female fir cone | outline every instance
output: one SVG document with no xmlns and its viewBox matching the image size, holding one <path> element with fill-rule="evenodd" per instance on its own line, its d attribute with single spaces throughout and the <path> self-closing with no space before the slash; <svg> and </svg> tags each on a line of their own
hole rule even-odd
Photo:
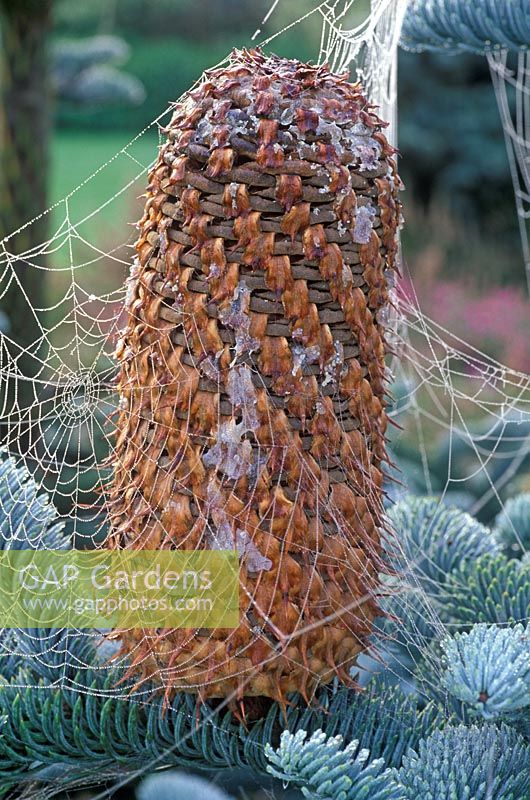
<svg viewBox="0 0 530 800">
<path fill-rule="evenodd" d="M 385 459 L 385 321 L 396 264 L 399 184 L 391 148 L 382 132 L 383 125 L 357 86 L 323 66 L 317 67 L 255 51 L 233 52 L 228 66 L 206 73 L 200 85 L 177 104 L 150 180 L 127 295 L 128 321 L 117 349 L 120 398 L 110 500 L 112 529 L 107 545 L 116 548 L 237 549 L 240 562 L 240 623 L 236 630 L 133 630 L 120 634 L 122 650 L 130 655 L 130 674 L 162 685 L 168 698 L 177 690 L 196 693 L 200 698 L 230 698 L 232 709 L 244 709 L 243 699 L 262 695 L 284 704 L 289 693 L 298 692 L 308 701 L 318 685 L 335 678 L 350 682 L 349 669 L 366 642 L 377 607 L 375 598 L 380 560 L 379 531 L 382 524 L 382 463 Z"/>
</svg>

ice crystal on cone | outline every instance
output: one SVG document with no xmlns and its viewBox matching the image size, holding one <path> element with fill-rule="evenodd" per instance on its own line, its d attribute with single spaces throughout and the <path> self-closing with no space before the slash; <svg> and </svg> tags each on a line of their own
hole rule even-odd
<svg viewBox="0 0 530 800">
<path fill-rule="evenodd" d="M 256 431 L 259 425 L 256 408 L 257 399 L 255 389 L 252 380 L 252 373 L 248 366 L 244 365 L 240 365 L 231 368 L 229 372 L 227 384 L 228 394 L 231 402 L 234 407 L 240 411 L 242 418 L 241 426 L 243 431 Z"/>
<path fill-rule="evenodd" d="M 247 429 L 243 423 L 236 425 L 235 421 L 231 420 L 220 427 L 215 445 L 204 453 L 202 460 L 206 466 L 221 471 L 230 479 L 237 479 L 248 473 L 252 459 L 252 447 L 249 441 L 241 438 Z"/>
<path fill-rule="evenodd" d="M 269 571 L 273 565 L 272 561 L 261 553 L 247 532 L 238 528 L 236 531 L 236 548 L 246 563 L 247 569 L 251 572 Z"/>
<path fill-rule="evenodd" d="M 361 206 L 357 211 L 353 233 L 353 241 L 360 244 L 368 244 L 370 241 L 371 235 L 373 228 L 373 221 L 376 213 L 374 208 L 369 205 L 365 206 Z"/>
<path fill-rule="evenodd" d="M 250 299 L 250 293 L 244 281 L 243 281 L 235 287 L 233 298 L 229 306 L 221 311 L 220 315 L 220 319 L 223 324 L 235 331 L 235 353 L 236 357 L 259 348 L 260 342 L 250 335 L 250 327 L 251 321 L 248 311 L 248 307 Z"/>
</svg>

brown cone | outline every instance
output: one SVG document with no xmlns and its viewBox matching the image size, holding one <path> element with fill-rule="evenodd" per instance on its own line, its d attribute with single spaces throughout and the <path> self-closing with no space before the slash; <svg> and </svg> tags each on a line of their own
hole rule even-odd
<svg viewBox="0 0 530 800">
<path fill-rule="evenodd" d="M 348 670 L 369 635 L 376 604 L 382 500 L 381 462 L 385 459 L 385 358 L 384 315 L 388 305 L 389 276 L 395 267 L 399 188 L 392 151 L 382 132 L 383 125 L 356 86 L 329 70 L 252 51 L 234 52 L 227 67 L 207 73 L 199 87 L 178 103 L 150 178 L 127 298 L 128 323 L 118 346 L 120 404 L 110 501 L 113 528 L 107 545 L 118 548 L 238 549 L 240 556 L 240 626 L 235 630 L 130 631 L 121 635 L 123 650 L 131 655 L 131 674 L 163 684 L 169 697 L 174 690 L 195 692 L 202 698 L 264 696 L 283 702 L 290 691 L 309 698 L 319 683 L 349 679 Z"/>
</svg>

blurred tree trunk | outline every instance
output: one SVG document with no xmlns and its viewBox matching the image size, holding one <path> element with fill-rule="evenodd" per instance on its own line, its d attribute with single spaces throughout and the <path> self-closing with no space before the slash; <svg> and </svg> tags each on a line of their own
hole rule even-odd
<svg viewBox="0 0 530 800">
<path fill-rule="evenodd" d="M 50 94 L 47 41 L 51 25 L 52 0 L 0 0 L 0 240 L 43 212 L 47 206 L 46 197 L 49 133 Z M 9 338 L 34 355 L 25 355 L 16 362 L 21 373 L 29 377 L 34 376 L 40 366 L 38 361 L 40 329 L 23 294 L 34 303 L 43 306 L 45 271 L 29 267 L 22 259 L 14 261 L 13 266 L 22 288 L 14 280 L 0 304 L 10 321 Z M 47 238 L 47 215 L 10 238 L 6 245 L 8 252 L 18 255 L 42 243 Z M 18 381 L 18 405 L 23 408 L 31 404 L 34 395 L 31 381 Z M 16 357 L 21 351 L 13 346 L 10 351 Z M 41 255 L 37 262 L 43 266 Z"/>
</svg>

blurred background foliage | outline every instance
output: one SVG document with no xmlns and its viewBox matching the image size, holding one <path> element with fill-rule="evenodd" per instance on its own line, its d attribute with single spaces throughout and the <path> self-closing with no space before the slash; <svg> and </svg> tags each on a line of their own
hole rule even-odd
<svg viewBox="0 0 530 800">
<path fill-rule="evenodd" d="M 400 143 L 404 164 L 403 170 L 416 199 L 426 206 L 439 195 L 450 201 L 452 210 L 466 222 L 477 222 L 479 211 L 493 234 L 504 234 L 509 242 L 515 230 L 509 192 L 510 186 L 501 128 L 485 59 L 474 55 L 446 56 L 400 52 Z M 193 83 L 203 70 L 221 60 L 232 47 L 251 44 L 250 37 L 271 5 L 270 0 L 254 0 L 251 4 L 238 0 L 171 0 L 94 0 L 88 5 L 72 0 L 56 0 L 53 33 L 57 41 L 99 35 L 119 35 L 131 48 L 126 70 L 144 83 L 146 93 L 144 103 L 127 106 L 78 108 L 67 102 L 58 103 L 56 118 L 58 127 L 137 131 L 141 129 Z M 314 58 L 319 50 L 319 15 L 314 14 L 270 44 L 278 53 L 305 59 Z M 268 25 L 256 41 L 298 18 L 315 5 L 305 0 L 291 0 L 278 5 Z M 507 269 L 506 276 L 516 279 L 519 271 Z"/>
<path fill-rule="evenodd" d="M 408 219 L 404 235 L 405 251 L 413 275 L 417 257 L 423 267 L 427 250 L 430 271 L 438 254 L 440 277 L 465 279 L 485 291 L 503 283 L 522 288 L 524 279 L 504 142 L 486 59 L 472 55 L 411 54 L 400 52 L 399 89 L 401 170 L 407 189 L 403 197 Z M 71 0 L 55 0 L 52 36 L 55 47 L 86 48 L 85 37 L 119 37 L 129 50 L 122 71 L 145 87 L 142 102 L 116 103 L 78 102 L 74 96 L 63 96 L 56 102 L 52 200 L 74 185 L 81 172 L 68 151 L 72 140 L 79 149 L 84 138 L 82 167 L 92 168 L 104 154 L 109 156 L 156 117 L 197 79 L 203 70 L 219 62 L 233 46 L 251 45 L 251 37 L 269 8 L 272 0 L 214 0 L 93 0 L 88 4 Z M 314 14 L 276 39 L 270 46 L 282 54 L 303 59 L 315 58 L 319 43 L 319 15 Z M 279 3 L 267 26 L 255 41 L 291 23 L 315 5 L 305 0 Z M 444 224 L 443 234 L 433 247 L 432 238 L 441 217 Z M 146 157 L 152 156 L 146 139 Z"/>
<path fill-rule="evenodd" d="M 404 235 L 405 250 L 413 275 L 417 257 L 423 268 L 427 251 L 431 271 L 437 254 L 442 279 L 462 278 L 485 291 L 503 283 L 523 288 L 524 280 L 514 208 L 503 137 L 486 59 L 472 55 L 411 54 L 401 51 L 399 69 L 399 89 L 401 170 L 407 189 L 403 197 L 407 214 L 407 226 Z M 251 45 L 251 37 L 269 8 L 272 0 L 214 0 L 94 0 L 90 3 L 55 0 L 52 38 L 58 45 L 92 36 L 118 36 L 129 46 L 126 74 L 142 83 L 146 94 L 142 102 L 109 104 L 81 103 L 65 97 L 56 102 L 53 200 L 66 188 L 72 188 L 71 170 L 79 171 L 66 156 L 72 138 L 79 148 L 81 135 L 87 138 L 83 161 L 91 168 L 105 151 L 110 155 L 127 141 L 128 135 L 140 131 L 195 81 L 202 71 L 220 61 L 233 46 Z M 319 16 L 314 14 L 276 39 L 270 46 L 282 54 L 303 59 L 315 58 L 319 43 Z M 291 23 L 315 5 L 305 0 L 293 0 L 279 4 L 267 25 L 255 41 Z M 434 255 L 432 237 L 441 216 L 444 223 L 443 240 L 436 242 Z"/>
</svg>

